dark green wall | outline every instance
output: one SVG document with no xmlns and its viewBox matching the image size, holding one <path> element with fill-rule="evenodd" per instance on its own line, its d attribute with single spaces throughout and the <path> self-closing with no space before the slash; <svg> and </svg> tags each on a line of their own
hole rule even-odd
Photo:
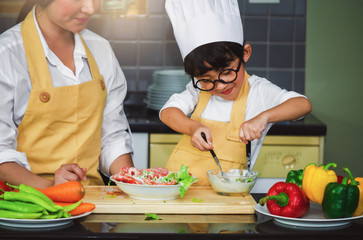
<svg viewBox="0 0 363 240">
<path fill-rule="evenodd" d="M 345 167 L 350 168 L 355 176 L 363 176 L 363 46 L 363 0 L 308 0 L 307 7 L 306 65 L 306 94 L 313 104 L 313 114 L 327 124 L 327 135 L 325 140 L 324 163 L 337 162 L 339 170 Z M 343 173 L 342 169 L 337 172 Z"/>
</svg>

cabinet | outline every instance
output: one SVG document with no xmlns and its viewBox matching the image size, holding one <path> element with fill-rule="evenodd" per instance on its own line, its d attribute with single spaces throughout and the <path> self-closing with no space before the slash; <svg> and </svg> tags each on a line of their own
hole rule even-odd
<svg viewBox="0 0 363 240">
<path fill-rule="evenodd" d="M 152 167 L 163 167 L 165 166 L 167 161 L 175 146 L 179 141 L 180 140 L 182 135 L 180 134 L 150 134 L 149 138 L 150 145 L 149 166 Z"/>
<path fill-rule="evenodd" d="M 310 163 L 315 163 L 318 165 L 323 163 L 323 137 L 317 136 L 266 136 L 255 165 L 253 169 L 261 173 L 260 178 L 285 178 L 288 172 L 293 169 L 301 169 Z"/>
<path fill-rule="evenodd" d="M 323 163 L 323 143 L 324 137 L 318 136 L 266 136 L 262 147 L 255 165 L 253 169 L 261 173 L 260 178 L 285 178 L 289 170 L 304 168 L 306 164 L 314 162 L 314 163 L 319 164 Z M 150 134 L 150 144 L 149 167 L 163 167 L 168 159 L 176 144 L 181 138 L 181 134 Z"/>
</svg>

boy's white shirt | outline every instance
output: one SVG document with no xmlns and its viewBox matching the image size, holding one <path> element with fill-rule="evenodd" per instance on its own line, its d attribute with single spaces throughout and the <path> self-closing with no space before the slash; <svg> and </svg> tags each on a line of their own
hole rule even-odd
<svg viewBox="0 0 363 240">
<path fill-rule="evenodd" d="M 277 86 L 266 79 L 253 75 L 248 78 L 250 86 L 245 116 L 245 121 L 251 119 L 259 114 L 284 102 L 289 99 L 296 97 L 305 97 L 305 96 L 293 91 L 288 91 Z M 192 113 L 198 101 L 199 94 L 199 90 L 194 88 L 192 82 L 189 82 L 186 87 L 186 90 L 178 94 L 173 94 L 160 111 L 166 108 L 173 107 L 179 108 L 184 114 L 189 115 Z M 233 101 L 226 100 L 216 95 L 212 95 L 201 117 L 207 119 L 225 122 L 229 122 L 233 104 Z M 264 139 L 268 131 L 273 123 L 269 123 L 263 133 L 263 136 L 259 139 L 252 141 L 251 152 L 252 157 L 251 166 L 253 169 Z"/>
</svg>

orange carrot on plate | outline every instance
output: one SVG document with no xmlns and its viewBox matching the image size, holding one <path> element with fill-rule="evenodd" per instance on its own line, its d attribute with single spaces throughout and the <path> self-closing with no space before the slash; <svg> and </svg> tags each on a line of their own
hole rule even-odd
<svg viewBox="0 0 363 240">
<path fill-rule="evenodd" d="M 78 207 L 68 213 L 70 213 L 72 217 L 73 216 L 79 215 L 84 213 L 89 212 L 95 209 L 96 205 L 92 203 L 88 203 L 82 202 Z M 54 203 L 61 206 L 65 206 L 73 204 L 74 203 L 57 202 Z"/>
<path fill-rule="evenodd" d="M 74 203 L 80 200 L 84 197 L 85 193 L 85 190 L 83 186 L 80 182 L 76 181 L 71 181 L 60 184 L 44 189 L 37 189 L 47 196 L 52 200 L 55 202 L 63 202 Z"/>
</svg>

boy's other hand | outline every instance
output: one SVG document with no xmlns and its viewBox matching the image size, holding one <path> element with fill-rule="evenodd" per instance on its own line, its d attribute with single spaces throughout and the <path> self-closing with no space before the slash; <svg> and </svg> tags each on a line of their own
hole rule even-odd
<svg viewBox="0 0 363 240">
<path fill-rule="evenodd" d="M 241 124 L 239 134 L 239 136 L 242 142 L 246 144 L 250 141 L 254 140 L 255 139 L 259 139 L 262 137 L 262 133 L 266 128 L 268 123 L 267 118 L 264 118 L 261 114 Z"/>
</svg>

